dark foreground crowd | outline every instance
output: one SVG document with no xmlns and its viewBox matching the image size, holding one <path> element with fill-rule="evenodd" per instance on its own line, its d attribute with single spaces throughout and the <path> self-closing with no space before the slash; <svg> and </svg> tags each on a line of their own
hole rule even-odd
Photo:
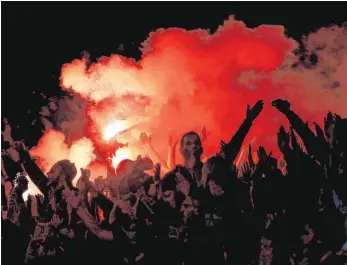
<svg viewBox="0 0 347 265">
<path fill-rule="evenodd" d="M 7 145 L 18 152 L 18 157 L 12 161 L 19 167 L 16 175 L 10 174 L 10 170 L 2 165 L 2 264 L 128 264 L 202 265 L 209 264 L 262 265 L 347 264 L 347 120 L 328 112 L 322 129 L 316 123 L 314 131 L 292 110 L 288 101 L 278 99 L 271 104 L 288 119 L 290 127 L 289 133 L 282 126 L 277 133 L 278 145 L 284 160 L 279 162 L 261 146 L 257 150 L 257 159 L 253 159 L 251 149 L 247 158 L 237 168 L 235 160 L 254 121 L 263 110 L 263 102 L 259 101 L 252 108 L 248 107 L 245 120 L 228 143 L 222 142 L 220 152 L 202 163 L 203 146 L 200 135 L 192 131 L 182 136 L 178 144 L 185 163 L 179 166 L 166 164 L 167 171 L 162 175 L 164 165 L 141 157 L 134 161 L 125 160 L 120 163 L 116 171 L 116 177 L 98 178 L 92 183 L 89 169 L 81 169 L 81 176 L 75 187 L 71 184 L 77 173 L 76 166 L 67 160 L 58 161 L 45 176 L 29 154 L 23 142 L 14 142 Z M 43 195 L 29 196 L 25 202 L 22 194 L 28 189 L 27 174 Z M 2 146 L 2 161 L 8 159 L 8 152 Z M 153 177 L 146 173 L 153 167 Z M 143 141 L 148 141 L 148 137 L 141 137 Z"/>
</svg>

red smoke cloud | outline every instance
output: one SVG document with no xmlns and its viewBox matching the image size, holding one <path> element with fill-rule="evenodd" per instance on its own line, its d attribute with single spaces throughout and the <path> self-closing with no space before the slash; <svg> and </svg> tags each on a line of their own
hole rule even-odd
<svg viewBox="0 0 347 265">
<path fill-rule="evenodd" d="M 108 143 L 103 137 L 106 126 L 120 120 L 125 120 L 127 129 L 114 137 L 118 142 L 128 146 L 119 149 L 117 156 L 135 158 L 139 154 L 146 154 L 139 141 L 139 136 L 142 131 L 152 134 L 153 146 L 163 158 L 167 158 L 168 136 L 171 131 L 181 134 L 191 130 L 199 131 L 204 125 L 211 133 L 204 147 L 205 155 L 211 155 L 218 151 L 220 140 L 228 141 L 245 118 L 247 104 L 253 105 L 259 98 L 265 101 L 264 111 L 255 122 L 245 143 L 249 143 L 255 138 L 255 145 L 262 144 L 270 151 L 277 152 L 276 133 L 280 125 L 287 123 L 280 113 L 271 107 L 271 101 L 277 98 L 285 98 L 291 101 L 293 107 L 304 119 L 321 123 L 326 112 L 330 110 L 346 116 L 347 81 L 342 69 L 347 69 L 346 31 L 343 27 L 323 28 L 305 38 L 307 53 L 316 52 L 318 59 L 318 65 L 308 67 L 300 64 L 293 69 L 292 65 L 298 61 L 298 57 L 294 52 L 299 46 L 295 40 L 286 37 L 284 27 L 263 25 L 253 29 L 248 28 L 245 24 L 231 17 L 211 35 L 207 30 L 200 29 L 189 31 L 177 28 L 161 29 L 151 33 L 147 40 L 142 44 L 142 58 L 138 61 L 115 54 L 101 59 L 87 67 L 87 59 L 76 59 L 62 66 L 61 75 L 61 88 L 76 93 L 85 100 L 85 106 L 80 108 L 79 117 L 84 117 L 89 126 L 78 126 L 82 119 L 73 119 L 66 122 L 68 130 L 64 135 L 83 135 L 89 143 L 93 143 L 93 148 L 89 148 L 89 155 L 79 159 L 86 159 L 84 164 L 89 164 L 93 159 L 93 154 L 104 159 Z M 64 145 L 61 138 L 53 138 L 48 141 L 41 140 L 36 154 L 52 162 L 60 159 L 60 155 L 48 157 L 46 150 L 55 145 Z M 70 116 L 64 107 L 58 111 Z"/>
</svg>

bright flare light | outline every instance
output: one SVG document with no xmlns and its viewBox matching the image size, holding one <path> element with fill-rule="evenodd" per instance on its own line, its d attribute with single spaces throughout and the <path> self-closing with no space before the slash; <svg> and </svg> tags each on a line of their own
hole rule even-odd
<svg viewBox="0 0 347 265">
<path fill-rule="evenodd" d="M 29 183 L 28 184 L 28 190 L 23 193 L 22 196 L 25 202 L 26 201 L 28 200 L 28 196 L 31 195 L 35 196 L 36 195 L 40 195 L 44 196 L 43 195 L 40 191 L 31 180 L 29 176 L 27 175 L 26 177 Z"/>
<path fill-rule="evenodd" d="M 118 149 L 112 158 L 112 164 L 115 169 L 117 168 L 118 164 L 122 161 L 126 159 L 132 159 L 132 153 L 129 148 L 124 147 L 119 149 Z"/>
<path fill-rule="evenodd" d="M 113 123 L 108 124 L 104 129 L 103 134 L 104 139 L 107 141 L 108 141 L 117 134 L 127 129 L 127 125 L 126 121 L 122 120 L 120 120 Z"/>
</svg>

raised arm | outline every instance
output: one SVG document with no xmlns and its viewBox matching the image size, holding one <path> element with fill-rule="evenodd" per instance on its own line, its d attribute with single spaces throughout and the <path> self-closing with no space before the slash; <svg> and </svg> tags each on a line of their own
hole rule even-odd
<svg viewBox="0 0 347 265">
<path fill-rule="evenodd" d="M 140 138 L 141 141 L 147 153 L 153 162 L 155 164 L 159 163 L 162 165 L 162 169 L 166 172 L 170 171 L 166 161 L 156 152 L 151 143 L 151 138 L 150 134 L 149 136 L 145 133 L 141 133 Z"/>
<path fill-rule="evenodd" d="M 105 240 L 112 241 L 114 238 L 112 231 L 101 229 L 96 222 L 96 221 L 93 217 L 84 207 L 80 206 L 79 206 L 76 212 L 77 212 L 77 214 L 81 219 L 89 230 L 95 235 L 99 238 Z"/>
<path fill-rule="evenodd" d="M 63 191 L 63 195 L 67 203 L 72 207 L 76 209 L 76 213 L 81 219 L 89 230 L 95 235 L 101 239 L 110 241 L 114 239 L 114 235 L 113 235 L 112 231 L 105 230 L 100 228 L 93 216 L 88 212 L 82 204 L 80 198 L 77 197 L 73 191 L 69 190 L 67 186 L 65 186 L 65 190 Z"/>
<path fill-rule="evenodd" d="M 295 112 L 290 109 L 290 103 L 286 100 L 278 99 L 274 101 L 273 100 L 272 105 L 276 108 L 283 114 L 285 115 L 289 122 L 292 127 L 300 137 L 302 139 L 308 153 L 315 156 L 321 162 L 325 160 L 324 155 L 325 146 L 321 143 L 313 132 L 309 127 L 308 124 L 303 121 Z"/>
<path fill-rule="evenodd" d="M 19 153 L 20 161 L 29 177 L 38 188 L 44 195 L 45 196 L 47 196 L 48 192 L 48 188 L 47 186 L 48 180 L 47 176 L 46 176 L 32 159 L 23 142 L 15 142 L 14 146 Z"/>
<path fill-rule="evenodd" d="M 169 147 L 168 154 L 168 161 L 167 166 L 170 170 L 174 169 L 174 168 L 176 165 L 175 156 L 176 158 L 176 148 L 179 140 L 179 136 L 178 138 L 175 133 L 171 133 L 169 136 L 169 140 L 168 143 Z"/>
<path fill-rule="evenodd" d="M 277 134 L 278 146 L 280 150 L 283 155 L 284 159 L 287 160 L 289 159 L 292 152 L 293 151 L 290 147 L 290 134 L 286 132 L 283 126 L 281 126 Z"/>
<path fill-rule="evenodd" d="M 240 150 L 244 140 L 250 129 L 254 120 L 258 117 L 263 108 L 263 101 L 259 100 L 251 109 L 249 105 L 248 104 L 247 109 L 246 118 L 238 130 L 227 144 L 223 146 L 223 151 L 225 156 L 228 161 L 228 162 L 233 163 L 237 156 Z"/>
</svg>

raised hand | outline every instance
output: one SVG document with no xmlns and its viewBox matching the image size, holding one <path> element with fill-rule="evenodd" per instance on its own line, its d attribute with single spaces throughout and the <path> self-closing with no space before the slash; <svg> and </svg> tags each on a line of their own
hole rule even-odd
<svg viewBox="0 0 347 265">
<path fill-rule="evenodd" d="M 278 144 L 279 149 L 283 152 L 284 150 L 288 150 L 289 148 L 290 137 L 289 133 L 286 132 L 283 126 L 281 126 L 278 133 L 277 132 Z"/>
<path fill-rule="evenodd" d="M 279 110 L 280 112 L 284 113 L 284 114 L 290 110 L 290 105 L 289 101 L 281 99 L 277 99 L 273 101 L 272 102 L 272 106 L 273 106 Z"/>
<path fill-rule="evenodd" d="M 86 195 L 89 189 L 88 184 L 90 176 L 90 171 L 91 170 L 87 169 L 80 168 L 81 175 L 78 181 L 77 182 L 77 186 L 76 186 L 78 189 L 80 194 L 85 195 Z"/>
<path fill-rule="evenodd" d="M 207 138 L 210 133 L 211 132 L 207 132 L 206 127 L 204 126 L 201 131 L 200 134 L 200 138 L 202 143 L 207 140 Z"/>
<path fill-rule="evenodd" d="M 159 163 L 157 163 L 154 167 L 154 179 L 155 183 L 156 181 L 160 181 L 161 168 L 161 164 Z"/>
<path fill-rule="evenodd" d="M 81 202 L 81 198 L 75 195 L 76 194 L 72 191 L 67 189 L 64 189 L 62 193 L 64 198 L 69 205 L 74 208 L 78 208 Z"/>
<path fill-rule="evenodd" d="M 257 155 L 258 155 L 259 162 L 263 162 L 267 160 L 268 156 L 264 148 L 265 147 L 260 146 L 257 151 Z"/>
<path fill-rule="evenodd" d="M 81 177 L 84 181 L 85 180 L 89 181 L 91 174 L 91 173 L 89 169 L 84 169 L 82 168 L 80 169 L 81 173 Z"/>
<path fill-rule="evenodd" d="M 142 132 L 140 135 L 140 139 L 142 144 L 145 145 L 150 145 L 151 143 L 151 135 L 147 135 L 146 133 Z"/>
<path fill-rule="evenodd" d="M 264 102 L 262 101 L 264 100 L 259 100 L 251 109 L 249 104 L 248 106 L 247 104 L 247 109 L 246 116 L 248 120 L 253 121 L 256 119 L 263 109 Z"/>
<path fill-rule="evenodd" d="M 241 169 L 242 173 L 242 178 L 247 181 L 251 180 L 252 176 L 254 172 L 255 168 L 250 165 L 249 163 L 245 163 L 242 167 Z"/>
<path fill-rule="evenodd" d="M 177 136 L 175 132 L 171 132 L 169 135 L 168 142 L 169 148 L 173 149 L 176 148 L 177 144 L 178 144 L 179 140 L 180 137 Z"/>
</svg>

